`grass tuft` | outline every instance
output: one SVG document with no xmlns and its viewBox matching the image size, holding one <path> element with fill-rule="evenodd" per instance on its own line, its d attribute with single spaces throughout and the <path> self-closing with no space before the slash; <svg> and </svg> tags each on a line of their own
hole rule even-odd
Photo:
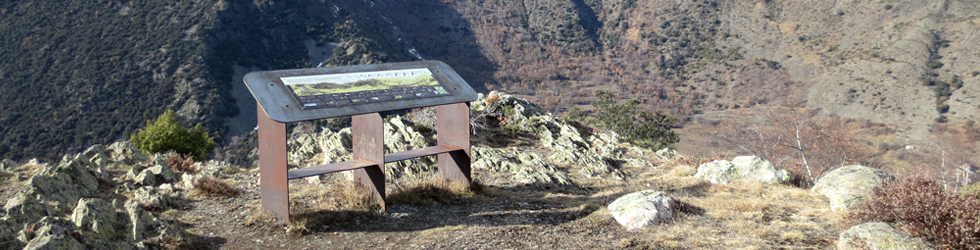
<svg viewBox="0 0 980 250">
<path fill-rule="evenodd" d="M 194 193 L 198 195 L 205 196 L 210 196 L 233 197 L 239 195 L 239 190 L 226 183 L 225 181 L 217 179 L 210 177 L 204 177 L 195 182 L 194 187 Z"/>
</svg>

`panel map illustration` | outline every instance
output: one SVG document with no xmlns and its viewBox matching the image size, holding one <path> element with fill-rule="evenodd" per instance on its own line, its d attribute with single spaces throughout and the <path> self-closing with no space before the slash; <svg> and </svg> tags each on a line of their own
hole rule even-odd
<svg viewBox="0 0 980 250">
<path fill-rule="evenodd" d="M 281 77 L 282 82 L 287 86 L 302 109 L 313 109 L 410 99 L 422 98 L 451 95 L 442 84 L 437 81 L 430 70 L 426 68 L 412 69 L 320 75 Z"/>
</svg>

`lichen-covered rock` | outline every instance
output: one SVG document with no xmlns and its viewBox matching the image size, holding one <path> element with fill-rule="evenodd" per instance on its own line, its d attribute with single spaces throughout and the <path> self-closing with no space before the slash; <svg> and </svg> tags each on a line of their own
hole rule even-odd
<svg viewBox="0 0 980 250">
<path fill-rule="evenodd" d="M 139 148 L 133 143 L 129 141 L 120 141 L 112 144 L 106 148 L 107 151 L 114 162 L 119 162 L 123 163 L 127 165 L 133 165 L 139 163 L 146 163 L 149 159 L 149 157 L 141 152 Z"/>
<path fill-rule="evenodd" d="M 784 183 L 792 180 L 792 174 L 785 170 L 777 169 L 769 162 L 756 156 L 740 156 L 734 158 L 733 161 L 719 160 L 705 163 L 699 166 L 695 177 L 709 181 L 718 184 L 727 184 L 739 179 L 756 180 L 765 183 Z"/>
<path fill-rule="evenodd" d="M 127 178 L 131 180 L 138 186 L 153 186 L 165 183 L 170 183 L 177 180 L 177 176 L 165 163 L 158 161 L 154 161 L 155 165 L 148 166 L 141 164 L 134 165 L 127 173 Z"/>
<path fill-rule="evenodd" d="M 873 189 L 881 186 L 892 180 L 889 174 L 881 170 L 858 165 L 851 165 L 839 168 L 829 172 L 816 181 L 811 191 L 825 195 L 829 199 L 832 210 L 839 212 L 846 212 L 863 200 L 869 197 Z"/>
<path fill-rule="evenodd" d="M 112 204 L 101 199 L 95 198 L 81 198 L 69 218 L 74 224 L 82 230 L 94 232 L 103 239 L 110 240 L 116 233 L 116 226 L 121 223 L 118 214 Z"/>
<path fill-rule="evenodd" d="M 148 186 L 140 187 L 133 191 L 132 195 L 132 199 L 147 208 L 155 209 L 172 205 L 172 202 L 179 194 L 175 192 L 173 186 L 170 184 L 163 184 L 158 187 Z"/>
<path fill-rule="evenodd" d="M 96 144 L 91 146 L 85 150 L 82 154 L 89 162 L 98 166 L 107 166 L 115 161 L 108 155 L 109 150 L 105 146 L 100 144 Z"/>
<path fill-rule="evenodd" d="M 24 249 L 48 249 L 52 250 L 69 249 L 85 249 L 84 245 L 78 242 L 72 235 L 78 231 L 78 227 L 69 219 L 62 217 L 44 217 L 33 225 L 35 231 L 26 233 L 29 241 Z"/>
<path fill-rule="evenodd" d="M 36 221 L 46 216 L 51 216 L 55 215 L 55 212 L 51 206 L 39 201 L 33 196 L 26 193 L 18 193 L 17 195 L 7 200 L 5 207 L 7 221 L 13 224 L 21 224 Z"/>
<path fill-rule="evenodd" d="M 914 237 L 903 231 L 895 228 L 888 224 L 879 222 L 870 222 L 851 227 L 851 228 L 841 233 L 838 243 L 838 250 L 917 250 L 936 249 L 919 238 Z"/>
<path fill-rule="evenodd" d="M 525 185 L 571 185 L 572 183 L 564 172 L 561 171 L 554 165 L 542 160 L 541 156 L 532 152 L 522 152 L 512 149 L 508 150 L 504 149 L 481 147 L 473 147 L 472 154 L 474 159 L 473 168 L 488 171 L 510 175 L 510 179 L 514 184 Z"/>
<path fill-rule="evenodd" d="M 621 197 L 609 204 L 607 208 L 618 223 L 624 226 L 629 230 L 635 230 L 650 225 L 655 225 L 666 221 L 673 218 L 676 207 L 675 201 L 663 192 L 654 190 L 646 190 L 628 194 Z"/>
</svg>

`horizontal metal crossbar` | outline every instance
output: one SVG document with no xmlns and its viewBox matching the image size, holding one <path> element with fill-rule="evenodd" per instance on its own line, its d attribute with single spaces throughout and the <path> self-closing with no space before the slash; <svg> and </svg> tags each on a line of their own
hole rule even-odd
<svg viewBox="0 0 980 250">
<path fill-rule="evenodd" d="M 385 163 L 395 162 L 410 159 L 427 156 L 437 155 L 442 153 L 446 153 L 459 150 L 465 150 L 459 147 L 448 145 L 442 144 L 444 145 L 440 145 L 418 149 L 405 151 L 388 154 L 385 155 L 384 158 Z"/>
<path fill-rule="evenodd" d="M 378 164 L 369 161 L 361 160 L 348 161 L 297 169 L 288 171 L 287 179 L 295 179 L 318 175 L 345 171 L 368 167 Z M 441 154 L 456 151 L 461 151 L 465 149 L 459 147 L 448 145 L 440 145 L 436 146 L 387 154 L 384 157 L 385 163 L 389 163 L 416 158 Z"/>
<path fill-rule="evenodd" d="M 338 172 L 362 168 L 377 165 L 377 163 L 363 160 L 355 160 L 351 161 L 341 162 L 323 165 L 292 170 L 288 171 L 287 179 L 293 179 Z"/>
</svg>

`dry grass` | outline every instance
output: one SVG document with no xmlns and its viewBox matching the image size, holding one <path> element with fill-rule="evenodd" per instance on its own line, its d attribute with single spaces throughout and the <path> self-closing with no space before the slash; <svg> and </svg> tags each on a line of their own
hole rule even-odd
<svg viewBox="0 0 980 250">
<path fill-rule="evenodd" d="M 377 212 L 380 207 L 376 202 L 370 192 L 364 188 L 347 179 L 342 174 L 326 175 L 324 180 L 314 183 L 310 183 L 305 180 L 291 180 L 289 185 L 290 193 L 290 209 L 291 219 L 287 227 L 287 232 L 294 235 L 327 230 L 334 225 L 343 225 L 359 219 L 365 219 L 377 216 Z"/>
<path fill-rule="evenodd" d="M 811 193 L 807 190 L 785 185 L 765 184 L 755 181 L 736 181 L 727 185 L 713 184 L 691 177 L 689 164 L 680 164 L 666 167 L 670 169 L 666 175 L 638 179 L 625 186 L 605 188 L 595 196 L 615 198 L 627 193 L 647 189 L 662 190 L 678 202 L 680 212 L 672 222 L 644 229 L 647 241 L 643 244 L 669 249 L 711 249 L 726 248 L 745 249 L 806 248 L 819 249 L 832 248 L 843 225 L 843 218 L 830 210 L 828 201 L 818 194 Z M 586 218 L 595 223 L 605 223 L 604 218 L 608 218 L 608 211 L 603 209 Z M 623 242 L 627 245 L 634 245 L 634 242 Z"/>
<path fill-rule="evenodd" d="M 425 205 L 448 204 L 464 199 L 470 199 L 478 196 L 484 194 L 484 186 L 476 182 L 468 186 L 459 182 L 453 182 L 440 178 L 432 177 L 428 177 L 419 182 L 412 182 L 406 186 L 402 187 L 396 187 L 394 192 L 388 194 L 387 201 L 392 205 Z"/>
<path fill-rule="evenodd" d="M 211 196 L 230 197 L 234 197 L 238 195 L 240 191 L 222 180 L 209 177 L 204 177 L 194 182 L 194 187 L 193 194 L 201 196 Z"/>
</svg>

